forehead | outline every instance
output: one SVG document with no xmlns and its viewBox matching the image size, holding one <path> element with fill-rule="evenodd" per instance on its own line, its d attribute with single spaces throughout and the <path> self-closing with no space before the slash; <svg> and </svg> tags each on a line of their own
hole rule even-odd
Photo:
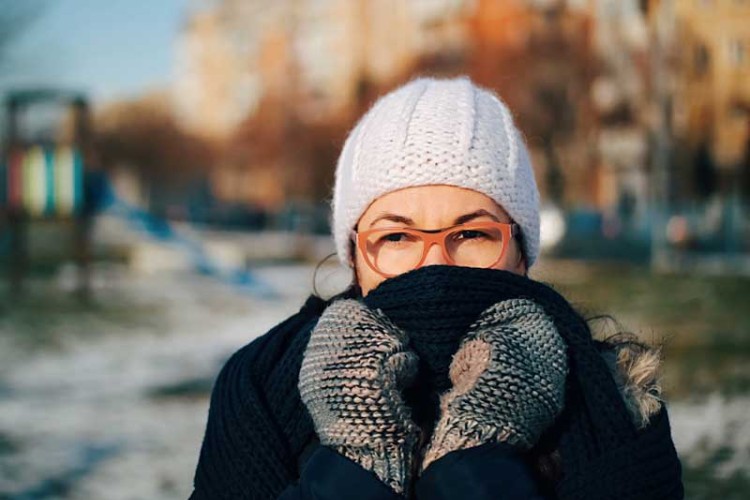
<svg viewBox="0 0 750 500">
<path fill-rule="evenodd" d="M 409 217 L 419 224 L 427 224 L 431 223 L 442 224 L 457 217 L 476 210 L 483 209 L 495 215 L 502 220 L 510 219 L 506 211 L 492 199 L 483 193 L 469 189 L 454 186 L 440 185 L 427 185 L 406 188 L 388 193 L 377 199 L 367 208 L 360 219 L 360 223 L 366 224 L 385 212 Z"/>
</svg>

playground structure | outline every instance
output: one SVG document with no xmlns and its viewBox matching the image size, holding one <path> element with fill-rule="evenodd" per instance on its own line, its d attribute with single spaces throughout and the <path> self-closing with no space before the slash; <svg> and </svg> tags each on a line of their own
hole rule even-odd
<svg viewBox="0 0 750 500">
<path fill-rule="evenodd" d="M 16 296 L 22 289 L 24 280 L 29 268 L 28 233 L 29 224 L 35 220 L 52 219 L 72 226 L 73 240 L 71 253 L 78 269 L 77 291 L 85 297 L 89 292 L 90 236 L 91 209 L 87 205 L 84 182 L 86 153 L 90 145 L 90 126 L 89 107 L 84 95 L 64 91 L 44 89 L 9 92 L 3 103 L 7 118 L 0 171 L 0 217 L 7 226 L 8 274 L 11 294 Z M 25 133 L 21 130 L 20 116 L 35 106 L 50 104 L 68 109 L 72 120 L 72 131 L 70 139 L 63 143 L 43 134 Z"/>
<path fill-rule="evenodd" d="M 143 237 L 177 248 L 188 257 L 194 272 L 213 277 L 242 290 L 264 298 L 276 297 L 276 293 L 246 268 L 231 269 L 220 265 L 212 259 L 200 240 L 181 234 L 169 222 L 119 198 L 105 172 L 93 169 L 90 160 L 92 151 L 89 107 L 86 98 L 79 94 L 50 90 L 10 92 L 4 102 L 7 118 L 6 136 L 0 158 L 0 220 L 8 231 L 0 231 L 0 252 L 7 246 L 8 276 L 11 294 L 15 296 L 22 291 L 24 279 L 29 269 L 28 229 L 31 223 L 40 220 L 50 220 L 71 226 L 73 238 L 71 253 L 77 268 L 77 292 L 84 298 L 90 294 L 90 269 L 92 251 L 91 230 L 93 217 L 98 213 L 106 211 L 126 221 L 130 227 Z M 69 140 L 63 143 L 50 137 L 23 136 L 18 117 L 31 106 L 50 103 L 67 108 L 72 119 L 72 132 Z"/>
</svg>

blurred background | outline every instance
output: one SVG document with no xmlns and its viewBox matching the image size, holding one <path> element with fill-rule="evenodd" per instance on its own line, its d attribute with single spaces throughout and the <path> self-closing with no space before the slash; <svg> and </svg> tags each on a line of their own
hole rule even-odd
<svg viewBox="0 0 750 500">
<path fill-rule="evenodd" d="M 477 83 L 496 90 L 509 104 L 529 144 L 543 201 L 542 230 L 544 254 L 530 276 L 553 284 L 590 319 L 608 313 L 613 319 L 591 319 L 592 328 L 602 337 L 625 329 L 664 347 L 666 395 L 689 498 L 750 499 L 750 86 L 750 0 L 215 0 L 0 0 L 0 279 L 0 499 L 184 499 L 189 495 L 207 415 L 209 390 L 223 362 L 232 352 L 297 310 L 314 289 L 326 298 L 344 289 L 351 276 L 334 259 L 327 217 L 336 159 L 348 130 L 377 97 L 416 75 L 470 75 Z"/>
</svg>

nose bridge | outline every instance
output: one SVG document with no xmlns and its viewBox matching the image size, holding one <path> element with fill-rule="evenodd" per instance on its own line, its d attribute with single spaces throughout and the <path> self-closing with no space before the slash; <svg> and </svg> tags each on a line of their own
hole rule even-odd
<svg viewBox="0 0 750 500">
<path fill-rule="evenodd" d="M 425 243 L 428 246 L 424 260 L 421 266 L 431 265 L 448 264 L 445 258 L 443 250 L 441 246 L 441 240 L 433 240 Z"/>
</svg>

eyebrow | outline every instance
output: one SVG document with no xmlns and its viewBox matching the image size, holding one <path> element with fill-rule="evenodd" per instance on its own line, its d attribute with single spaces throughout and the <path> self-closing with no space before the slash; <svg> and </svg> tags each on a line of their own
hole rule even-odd
<svg viewBox="0 0 750 500">
<path fill-rule="evenodd" d="M 462 224 L 479 217 L 489 217 L 497 222 L 501 222 L 497 216 L 483 209 L 478 209 L 476 211 L 459 216 L 454 221 L 452 225 Z M 411 218 L 393 213 L 389 213 L 382 213 L 370 223 L 370 227 L 371 227 L 381 220 L 385 220 L 397 223 L 401 223 L 410 226 L 414 226 L 415 224 Z"/>
<path fill-rule="evenodd" d="M 412 226 L 414 225 L 414 221 L 408 217 L 403 216 L 391 213 L 382 213 L 377 217 L 370 223 L 370 227 L 371 227 L 380 221 L 385 220 L 397 223 L 402 223 L 406 225 Z"/>
<path fill-rule="evenodd" d="M 484 216 L 489 217 L 496 222 L 501 222 L 499 218 L 495 215 L 488 211 L 483 209 L 480 209 L 473 212 L 457 217 L 453 225 L 462 224 L 471 220 Z"/>
</svg>

